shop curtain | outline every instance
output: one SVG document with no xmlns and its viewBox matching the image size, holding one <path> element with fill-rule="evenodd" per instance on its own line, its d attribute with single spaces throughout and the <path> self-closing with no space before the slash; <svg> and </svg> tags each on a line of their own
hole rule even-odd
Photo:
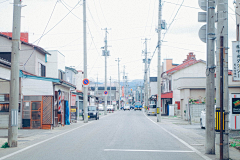
<svg viewBox="0 0 240 160">
<path fill-rule="evenodd" d="M 68 103 L 68 101 L 65 101 L 66 110 L 65 113 L 65 125 L 70 125 L 70 122 L 69 117 L 70 111 Z"/>
</svg>

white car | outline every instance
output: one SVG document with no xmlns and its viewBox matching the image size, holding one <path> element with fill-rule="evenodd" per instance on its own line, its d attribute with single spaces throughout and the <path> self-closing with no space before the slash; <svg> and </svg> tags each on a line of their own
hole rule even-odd
<svg viewBox="0 0 240 160">
<path fill-rule="evenodd" d="M 205 128 L 206 122 L 205 123 L 206 119 L 206 111 L 205 108 L 202 112 L 201 110 L 200 121 L 200 126 L 202 129 Z"/>
<path fill-rule="evenodd" d="M 107 105 L 107 111 L 114 111 L 114 109 L 113 105 Z"/>
<path fill-rule="evenodd" d="M 124 109 L 123 107 L 124 111 L 126 110 L 129 110 L 130 112 L 130 104 L 128 104 L 124 105 Z"/>
<path fill-rule="evenodd" d="M 153 115 L 157 115 L 157 108 L 155 104 L 150 104 L 148 107 L 147 114 L 148 116 Z"/>
<path fill-rule="evenodd" d="M 101 104 L 99 104 L 99 111 L 104 111 L 104 106 Z"/>
</svg>

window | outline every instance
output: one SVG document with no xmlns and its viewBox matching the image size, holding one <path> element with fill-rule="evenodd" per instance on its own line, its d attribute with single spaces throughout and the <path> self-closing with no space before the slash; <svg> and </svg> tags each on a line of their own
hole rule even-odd
<svg viewBox="0 0 240 160">
<path fill-rule="evenodd" d="M 171 80 L 169 80 L 169 91 L 171 91 Z"/>
<path fill-rule="evenodd" d="M 149 105 L 149 108 L 156 108 L 156 105 Z"/>
<path fill-rule="evenodd" d="M 9 112 L 9 103 L 3 103 L 1 104 L 0 105 L 0 112 Z M 20 104 L 19 102 L 18 111 L 19 113 L 20 111 Z"/>
<path fill-rule="evenodd" d="M 39 63 L 39 76 L 44 77 L 46 77 L 46 68 L 43 64 Z"/>
</svg>

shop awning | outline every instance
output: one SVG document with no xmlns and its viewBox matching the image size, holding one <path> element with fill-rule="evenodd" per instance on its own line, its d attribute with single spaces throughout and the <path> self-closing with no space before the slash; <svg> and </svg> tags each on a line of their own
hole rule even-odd
<svg viewBox="0 0 240 160">
<path fill-rule="evenodd" d="M 173 98 L 173 92 L 168 92 L 166 93 L 162 93 L 161 95 L 161 99 L 166 98 Z"/>
</svg>

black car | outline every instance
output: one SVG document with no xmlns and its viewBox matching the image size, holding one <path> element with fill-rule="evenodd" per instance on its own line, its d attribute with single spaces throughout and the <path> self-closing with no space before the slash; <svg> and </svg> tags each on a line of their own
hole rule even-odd
<svg viewBox="0 0 240 160">
<path fill-rule="evenodd" d="M 88 118 L 93 118 L 97 120 L 99 120 L 99 111 L 97 106 L 88 106 Z M 83 112 L 83 121 L 84 119 L 84 110 Z"/>
</svg>

